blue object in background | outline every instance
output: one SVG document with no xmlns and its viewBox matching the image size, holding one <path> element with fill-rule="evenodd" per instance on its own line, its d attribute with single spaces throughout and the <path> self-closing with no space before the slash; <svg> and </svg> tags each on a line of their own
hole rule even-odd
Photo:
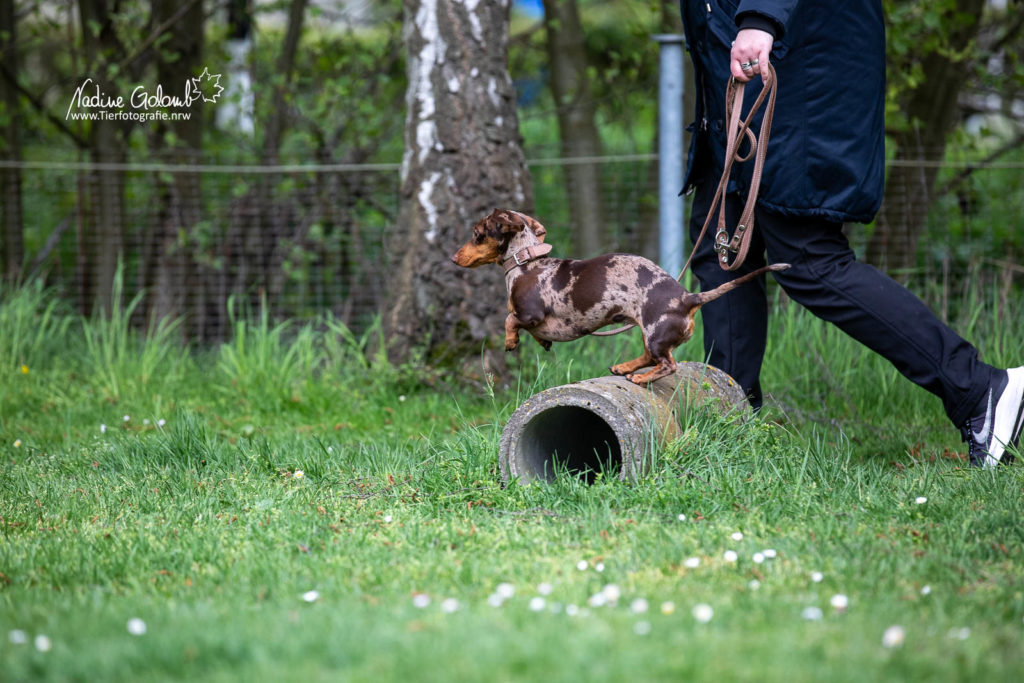
<svg viewBox="0 0 1024 683">
<path fill-rule="evenodd" d="M 513 5 L 513 10 L 518 12 L 532 19 L 539 20 L 544 17 L 544 10 L 542 0 L 514 0 Z"/>
</svg>

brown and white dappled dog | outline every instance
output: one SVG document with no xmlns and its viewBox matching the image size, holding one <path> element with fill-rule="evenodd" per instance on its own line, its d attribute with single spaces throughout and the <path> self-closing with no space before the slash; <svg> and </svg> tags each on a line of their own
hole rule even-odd
<svg viewBox="0 0 1024 683">
<path fill-rule="evenodd" d="M 551 245 L 544 244 L 546 229 L 533 218 L 512 210 L 497 209 L 473 226 L 473 238 L 461 247 L 451 260 L 458 265 L 471 268 L 490 263 L 501 263 L 505 270 L 509 312 L 505 324 L 505 349 L 510 352 L 519 346 L 519 329 L 525 329 L 547 350 L 552 342 L 576 340 L 609 324 L 631 322 L 642 329 L 645 352 L 639 358 L 610 367 L 610 371 L 642 385 L 675 372 L 676 364 L 671 351 L 693 336 L 694 316 L 700 307 L 766 271 L 787 269 L 789 264 L 775 264 L 761 268 L 706 292 L 690 293 L 675 279 L 647 258 L 626 254 L 608 254 L 585 260 L 550 258 Z M 652 366 L 649 371 L 636 375 L 638 370 Z"/>
</svg>

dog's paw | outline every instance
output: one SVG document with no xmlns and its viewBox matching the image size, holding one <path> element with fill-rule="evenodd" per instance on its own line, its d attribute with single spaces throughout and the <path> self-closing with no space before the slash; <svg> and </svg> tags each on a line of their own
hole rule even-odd
<svg viewBox="0 0 1024 683">
<path fill-rule="evenodd" d="M 609 367 L 609 372 L 614 375 L 622 376 L 624 373 L 619 365 L 614 365 Z"/>
<path fill-rule="evenodd" d="M 508 352 L 514 351 L 518 347 L 519 343 L 518 339 L 514 340 L 510 340 L 506 339 L 505 344 L 505 351 Z"/>
</svg>

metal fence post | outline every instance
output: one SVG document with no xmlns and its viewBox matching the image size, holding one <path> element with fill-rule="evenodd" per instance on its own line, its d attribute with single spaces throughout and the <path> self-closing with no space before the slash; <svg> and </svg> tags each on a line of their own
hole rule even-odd
<svg viewBox="0 0 1024 683">
<path fill-rule="evenodd" d="M 684 230 L 684 198 L 679 196 L 683 181 L 683 138 L 684 36 L 677 34 L 659 34 L 652 37 L 659 45 L 659 86 L 658 109 L 659 163 L 659 263 L 671 276 L 678 276 L 683 262 Z"/>
</svg>

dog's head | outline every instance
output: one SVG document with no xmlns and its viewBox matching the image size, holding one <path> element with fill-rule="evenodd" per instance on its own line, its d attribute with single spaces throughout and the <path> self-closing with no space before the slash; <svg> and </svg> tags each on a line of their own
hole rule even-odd
<svg viewBox="0 0 1024 683">
<path fill-rule="evenodd" d="M 519 212 L 506 209 L 495 209 L 492 213 L 473 226 L 473 237 L 452 256 L 452 261 L 462 267 L 475 267 L 486 264 L 499 262 L 504 256 L 513 237 L 528 227 L 540 243 L 544 241 L 547 232 L 544 226 L 534 219 Z"/>
</svg>

